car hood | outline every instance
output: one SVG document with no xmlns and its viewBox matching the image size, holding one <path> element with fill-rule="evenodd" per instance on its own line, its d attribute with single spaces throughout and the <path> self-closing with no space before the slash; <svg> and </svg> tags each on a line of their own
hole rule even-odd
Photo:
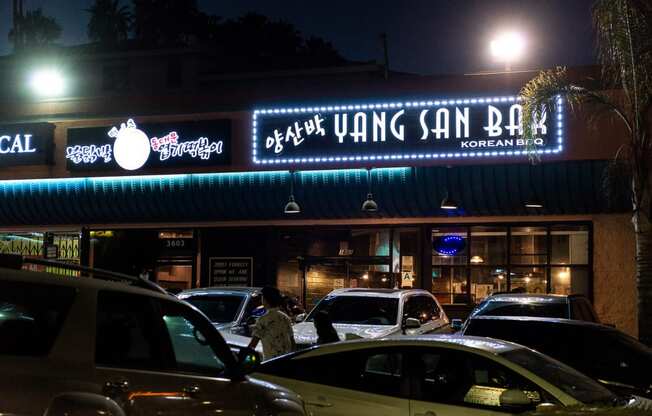
<svg viewBox="0 0 652 416">
<path fill-rule="evenodd" d="M 341 340 L 345 340 L 361 338 L 380 338 L 388 336 L 400 330 L 399 325 L 368 325 L 346 324 L 333 324 Z M 302 322 L 297 324 L 293 328 L 296 345 L 297 344 L 303 345 L 316 343 L 318 337 L 313 322 Z"/>
</svg>

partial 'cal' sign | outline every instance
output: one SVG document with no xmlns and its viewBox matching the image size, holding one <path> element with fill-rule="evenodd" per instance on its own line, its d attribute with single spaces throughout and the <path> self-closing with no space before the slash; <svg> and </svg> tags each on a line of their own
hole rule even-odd
<svg viewBox="0 0 652 416">
<path fill-rule="evenodd" d="M 0 167 L 10 166 L 47 164 L 51 163 L 53 143 L 54 125 L 49 123 L 27 123 L 23 124 L 8 124 L 0 125 Z"/>
<path fill-rule="evenodd" d="M 377 103 L 258 109 L 254 112 L 252 125 L 253 139 L 252 160 L 258 164 L 300 164 L 342 162 L 353 162 L 504 156 L 520 155 L 532 150 L 540 154 L 559 153 L 563 148 L 563 104 L 561 98 L 557 99 L 556 114 L 545 114 L 533 124 L 534 138 L 526 142 L 522 136 L 522 106 L 518 97 L 465 98 L 448 100 L 400 101 Z"/>
</svg>

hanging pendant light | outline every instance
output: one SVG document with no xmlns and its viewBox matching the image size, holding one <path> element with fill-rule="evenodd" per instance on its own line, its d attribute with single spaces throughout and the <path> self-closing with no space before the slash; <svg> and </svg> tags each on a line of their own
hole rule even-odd
<svg viewBox="0 0 652 416">
<path fill-rule="evenodd" d="M 295 200 L 293 189 L 293 179 L 294 173 L 290 171 L 290 193 L 287 204 L 285 205 L 284 210 L 284 214 L 297 214 L 301 212 L 300 206 Z"/>
<path fill-rule="evenodd" d="M 447 191 L 445 196 L 440 205 L 440 208 L 446 210 L 457 210 L 459 206 L 459 204 L 450 196 L 449 195 L 448 191 Z"/>
<path fill-rule="evenodd" d="M 363 203 L 361 209 L 364 212 L 370 213 L 378 211 L 378 204 L 374 201 L 371 188 L 371 169 L 368 169 L 367 172 L 368 192 L 366 200 Z"/>
</svg>

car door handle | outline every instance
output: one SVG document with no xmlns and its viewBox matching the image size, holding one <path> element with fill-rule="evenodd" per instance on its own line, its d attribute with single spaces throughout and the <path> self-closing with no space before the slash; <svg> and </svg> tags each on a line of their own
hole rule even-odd
<svg viewBox="0 0 652 416">
<path fill-rule="evenodd" d="M 188 396 L 193 397 L 199 394 L 201 390 L 199 386 L 195 385 L 190 385 L 192 386 L 187 386 L 182 389 L 183 393 Z"/>
</svg>

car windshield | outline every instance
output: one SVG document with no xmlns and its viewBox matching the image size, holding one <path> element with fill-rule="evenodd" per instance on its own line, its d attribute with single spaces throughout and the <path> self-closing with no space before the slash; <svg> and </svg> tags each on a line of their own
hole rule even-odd
<svg viewBox="0 0 652 416">
<path fill-rule="evenodd" d="M 480 304 L 474 313 L 474 316 L 527 316 L 536 317 L 559 318 L 569 318 L 568 308 L 566 304 L 561 302 L 520 302 L 516 303 L 499 301 L 487 301 Z"/>
<path fill-rule="evenodd" d="M 307 318 L 307 321 L 313 321 L 314 315 L 320 311 L 326 311 L 333 323 L 348 324 L 375 325 L 396 325 L 398 317 L 398 299 L 360 296 L 327 296 L 319 302 Z"/>
<path fill-rule="evenodd" d="M 596 382 L 581 373 L 562 363 L 537 352 L 523 348 L 500 353 L 502 357 L 530 371 L 563 391 L 580 402 L 587 404 L 609 404 L 614 403 L 616 396 L 608 390 Z"/>
<path fill-rule="evenodd" d="M 208 317 L 211 322 L 216 323 L 226 323 L 235 321 L 246 297 L 244 294 L 221 294 L 205 295 L 198 295 L 182 298 L 199 309 Z"/>
</svg>

